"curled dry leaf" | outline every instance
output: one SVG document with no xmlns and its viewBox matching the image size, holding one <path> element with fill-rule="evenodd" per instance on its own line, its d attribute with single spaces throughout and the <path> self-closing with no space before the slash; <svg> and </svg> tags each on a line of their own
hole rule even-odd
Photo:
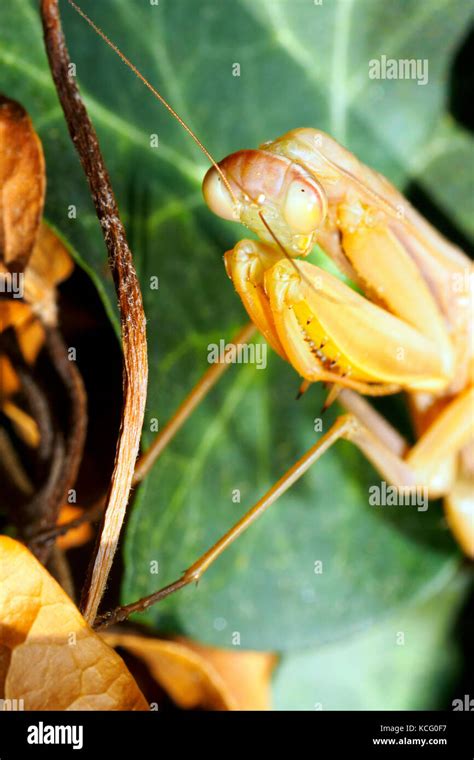
<svg viewBox="0 0 474 760">
<path fill-rule="evenodd" d="M 31 309 L 28 304 L 17 300 L 0 300 L 0 333 L 10 328 L 14 328 L 19 339 L 27 328 L 31 320 Z M 20 390 L 19 380 L 8 357 L 4 354 L 0 352 L 0 375 L 1 379 L 0 388 L 0 404 Z M 2 273 L 2 266 L 0 262 L 0 277 Z M 33 361 L 37 356 L 33 356 Z"/>
<path fill-rule="evenodd" d="M 63 242 L 54 231 L 44 221 L 40 227 L 37 240 L 35 245 L 25 274 L 24 287 L 24 298 L 31 306 L 34 313 L 39 315 L 45 324 L 55 325 L 57 317 L 56 310 L 56 287 L 71 275 L 74 267 L 73 261 Z"/>
<path fill-rule="evenodd" d="M 19 437 L 31 448 L 38 448 L 41 437 L 38 425 L 34 419 L 16 404 L 7 400 L 2 407 L 2 411 L 10 420 Z"/>
<path fill-rule="evenodd" d="M 55 325 L 57 318 L 56 304 L 57 296 L 56 287 L 71 275 L 74 268 L 74 263 L 65 245 L 55 232 L 43 221 L 39 228 L 36 241 L 24 272 L 20 294 L 24 298 L 24 302 L 18 300 L 18 295 L 12 299 L 0 301 L 0 331 L 12 326 L 19 330 L 32 322 L 34 316 L 40 317 L 42 322 L 48 325 Z M 28 361 L 28 340 L 33 338 L 29 334 L 23 342 L 25 348 L 24 355 Z M 0 261 L 0 276 L 8 274 L 6 266 Z M 44 333 L 37 327 L 35 337 L 37 344 L 39 334 L 44 338 Z M 34 361 L 35 355 L 30 360 Z"/>
<path fill-rule="evenodd" d="M 30 364 L 34 363 L 44 341 L 44 331 L 40 323 L 32 315 L 30 306 L 24 302 L 13 300 L 0 301 L 0 331 L 11 327 L 15 329 L 19 346 L 25 360 Z M 38 447 L 40 440 L 39 428 L 32 417 L 11 400 L 14 395 L 20 391 L 20 381 L 7 355 L 0 353 L 0 407 L 4 414 L 9 418 L 18 434 L 29 447 Z"/>
<path fill-rule="evenodd" d="M 207 661 L 224 680 L 241 710 L 270 710 L 270 681 L 273 670 L 277 662 L 277 656 L 272 653 L 254 651 L 222 649 L 203 645 L 198 642 L 187 639 L 179 639 L 182 643 Z"/>
<path fill-rule="evenodd" d="M 83 524 L 71 529 L 64 535 L 57 538 L 56 545 L 63 551 L 81 546 L 91 540 L 93 536 L 93 531 L 90 523 L 84 522 Z M 83 516 L 85 510 L 80 507 L 66 504 L 61 507 L 61 509 L 57 524 L 62 525 Z"/>
<path fill-rule="evenodd" d="M 71 274 L 74 267 L 74 263 L 63 242 L 44 221 L 40 226 L 36 242 L 23 275 L 23 291 L 24 301 L 15 298 L 0 301 L 0 332 L 11 327 L 15 330 L 20 350 L 26 362 L 33 365 L 45 341 L 45 331 L 42 323 L 53 325 L 56 323 L 56 314 L 57 286 Z M 5 413 L 11 420 L 19 434 L 28 445 L 35 446 L 39 444 L 38 434 L 34 421 L 10 401 L 11 397 L 20 390 L 20 383 L 7 355 L 0 354 L 0 405 Z M 6 273 L 7 269 L 0 260 L 0 276 Z"/>
<path fill-rule="evenodd" d="M 41 143 L 33 128 L 31 120 L 20 104 L 0 95 L 0 257 L 9 272 L 20 272 L 24 270 L 36 240 L 43 210 L 46 183 L 44 158 Z"/>
<path fill-rule="evenodd" d="M 24 699 L 24 710 L 148 710 L 148 705 L 132 676 L 121 659 L 87 624 L 71 600 L 25 546 L 3 535 L 0 539 L 0 699 Z"/>
<path fill-rule="evenodd" d="M 185 709 L 226 710 L 265 710 L 270 708 L 270 678 L 276 659 L 275 655 L 258 652 L 237 652 L 206 647 L 184 639 L 177 641 L 166 641 L 125 633 L 107 633 L 101 634 L 110 646 L 123 648 L 145 663 L 151 675 L 169 695 L 177 705 Z"/>
</svg>

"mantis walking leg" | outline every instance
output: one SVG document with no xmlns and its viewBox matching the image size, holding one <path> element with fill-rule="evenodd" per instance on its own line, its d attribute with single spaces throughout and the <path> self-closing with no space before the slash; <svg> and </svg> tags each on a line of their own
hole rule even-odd
<svg viewBox="0 0 474 760">
<path fill-rule="evenodd" d="M 462 420 L 470 415 L 474 399 L 474 391 L 471 389 L 453 401 L 420 439 L 419 448 L 413 447 L 403 459 L 396 450 L 402 445 L 402 439 L 390 438 L 390 432 L 394 432 L 386 421 L 367 405 L 359 405 L 353 395 L 347 399 L 348 403 L 358 407 L 357 416 L 352 413 L 339 416 L 331 427 L 256 503 L 244 516 L 174 582 L 152 594 L 133 603 L 119 608 L 98 618 L 96 627 L 101 628 L 125 619 L 133 612 L 141 611 L 190 583 L 197 582 L 220 555 L 303 475 L 334 444 L 341 439 L 349 440 L 356 445 L 390 484 L 400 488 L 426 486 L 430 491 L 430 484 L 422 482 L 425 466 L 429 461 L 433 469 L 436 458 L 445 456 L 445 447 L 430 446 L 430 440 L 437 441 L 438 426 L 449 436 L 449 445 L 452 451 L 459 451 L 467 444 L 472 434 Z M 446 481 L 444 493 L 448 493 L 447 515 L 450 528 L 468 556 L 474 559 L 474 503 L 471 490 L 466 487 L 467 480 L 454 482 L 454 498 L 450 492 L 453 483 Z M 431 495 L 442 495 L 437 483 Z M 383 431 L 381 439 L 373 432 L 375 428 Z M 363 421 L 364 413 L 369 410 L 366 426 Z M 438 466 L 442 466 L 442 459 L 438 459 Z M 410 454 L 414 464 L 410 463 Z"/>
<path fill-rule="evenodd" d="M 426 486 L 432 496 L 439 496 L 449 490 L 450 483 L 445 483 L 443 491 L 436 482 L 436 470 L 448 452 L 460 450 L 469 440 L 472 434 L 464 420 L 469 417 L 474 401 L 474 391 L 471 389 L 454 401 L 447 408 L 403 459 L 392 450 L 353 414 L 340 416 L 326 434 L 274 484 L 271 488 L 221 539 L 184 572 L 183 578 L 188 581 L 198 580 L 220 554 L 287 490 L 335 443 L 342 438 L 352 442 L 359 448 L 391 485 L 402 487 Z M 472 516 L 466 515 L 462 540 L 463 548 L 474 558 L 474 523 Z M 439 444 L 439 432 L 446 434 L 445 444 Z M 431 482 L 422 481 L 427 471 L 431 474 Z"/>
</svg>

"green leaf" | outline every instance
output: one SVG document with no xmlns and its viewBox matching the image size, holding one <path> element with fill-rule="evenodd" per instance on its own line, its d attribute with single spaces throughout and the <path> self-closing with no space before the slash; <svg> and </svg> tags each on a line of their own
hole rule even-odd
<svg viewBox="0 0 474 760">
<path fill-rule="evenodd" d="M 376 0 L 313 3 L 308 0 L 161 0 L 158 6 L 136 0 L 82 1 L 83 7 L 164 94 L 217 158 L 243 147 L 253 147 L 296 126 L 316 126 L 333 134 L 364 160 L 402 187 L 415 180 L 464 235 L 473 228 L 467 191 L 472 164 L 472 138 L 446 111 L 448 75 L 468 25 L 469 7 L 463 0 L 398 0 L 387 5 Z M 334 640 L 442 587 L 456 570 L 458 555 L 436 503 L 425 514 L 405 508 L 375 508 L 368 506 L 368 486 L 381 479 L 352 447 L 341 442 L 211 568 L 197 589 L 186 589 L 140 618 L 156 628 L 183 632 L 206 641 L 228 646 L 237 630 L 243 647 L 289 649 Z M 148 427 L 154 417 L 163 425 L 207 366 L 208 344 L 229 339 L 246 316 L 225 274 L 221 257 L 246 231 L 213 217 L 203 205 L 199 184 L 207 165 L 201 153 L 163 108 L 72 10 L 62 3 L 66 32 L 79 83 L 96 126 L 128 232 L 142 284 L 148 323 L 150 379 L 144 447 L 153 439 Z M 165 452 L 136 497 L 126 532 L 123 599 L 128 602 L 171 581 L 216 539 L 315 441 L 314 418 L 319 416 L 325 392 L 315 387 L 296 404 L 297 374 L 277 357 L 269 354 L 266 370 L 250 365 L 233 367 Z M 46 63 L 35 1 L 18 0 L 3 4 L 0 11 L 0 59 L 3 90 L 23 103 L 31 114 L 45 145 L 48 173 L 47 215 L 78 250 L 91 270 L 116 323 L 115 295 L 106 269 L 103 244 L 78 161 L 69 140 Z M 369 80 L 368 61 L 381 56 L 429 60 L 429 82 Z M 386 408 L 398 421 L 405 413 L 401 398 Z M 159 291 L 149 289 L 151 276 L 159 276 Z M 234 62 L 241 64 L 241 77 L 231 75 Z M 159 575 L 149 572 L 153 560 L 159 560 Z M 158 134 L 159 148 L 151 147 L 150 136 Z M 317 561 L 323 561 L 323 574 L 313 572 Z M 334 418 L 335 410 L 324 419 L 326 428 Z"/>
<path fill-rule="evenodd" d="M 290 653 L 282 658 L 273 680 L 273 709 L 294 710 L 434 710 L 447 708 L 446 700 L 454 684 L 453 676 L 460 672 L 461 660 L 459 651 L 452 639 L 451 620 L 458 610 L 465 586 L 456 582 L 434 598 L 413 609 L 409 608 L 372 627 L 369 632 L 357 632 L 343 640 L 324 645 L 315 650 Z"/>
</svg>

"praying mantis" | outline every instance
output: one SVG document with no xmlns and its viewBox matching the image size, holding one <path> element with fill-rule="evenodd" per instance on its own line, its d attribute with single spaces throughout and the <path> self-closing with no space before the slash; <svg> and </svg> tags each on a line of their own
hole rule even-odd
<svg viewBox="0 0 474 760">
<path fill-rule="evenodd" d="M 251 320 L 275 352 L 293 367 L 306 386 L 320 381 L 330 386 L 328 404 L 337 398 L 346 411 L 220 540 L 185 571 L 176 588 L 199 579 L 220 554 L 341 438 L 356 445 L 388 483 L 400 489 L 427 488 L 430 498 L 444 497 L 446 519 L 464 554 L 474 558 L 474 517 L 473 484 L 474 473 L 473 426 L 472 267 L 466 255 L 440 235 L 385 178 L 370 169 L 328 135 L 314 128 L 295 129 L 255 150 L 240 150 L 217 163 L 170 105 L 92 21 L 70 0 L 73 6 L 146 85 L 195 140 L 212 164 L 203 181 L 203 196 L 210 210 L 226 220 L 242 222 L 257 238 L 242 240 L 224 256 L 226 270 Z M 406 393 L 417 437 L 411 449 L 399 433 L 371 406 L 366 397 L 400 393 Z M 324 270 L 304 260 L 317 242 L 339 268 L 357 287 L 357 291 Z"/>
<path fill-rule="evenodd" d="M 472 306 L 469 290 L 473 270 L 468 258 L 433 229 L 386 179 L 372 171 L 329 136 L 315 129 L 296 129 L 257 150 L 238 151 L 218 164 L 227 182 L 214 166 L 204 178 L 203 191 L 208 206 L 225 219 L 238 219 L 256 233 L 260 240 L 243 240 L 225 255 L 226 269 L 251 319 L 272 346 L 309 383 L 321 381 L 332 385 L 331 400 L 338 394 L 349 414 L 339 417 L 320 443 L 325 449 L 342 437 L 355 444 L 389 483 L 400 488 L 426 487 L 431 498 L 444 497 L 447 522 L 466 555 L 474 558 L 474 512 L 472 471 L 474 391 L 473 387 Z M 408 450 L 394 429 L 361 397 L 392 393 L 406 391 L 419 440 Z M 307 255 L 316 241 L 361 289 L 362 296 L 323 269 L 299 259 Z"/>
</svg>

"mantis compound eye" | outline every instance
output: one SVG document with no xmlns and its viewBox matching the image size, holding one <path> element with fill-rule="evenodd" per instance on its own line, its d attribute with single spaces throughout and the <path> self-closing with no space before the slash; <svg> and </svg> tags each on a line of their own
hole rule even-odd
<svg viewBox="0 0 474 760">
<path fill-rule="evenodd" d="M 302 234 L 308 234 L 312 232 L 319 226 L 326 216 L 327 210 L 327 199 L 323 189 L 315 180 L 295 179 L 290 183 L 283 206 L 283 215 L 286 222 L 294 232 Z"/>
<path fill-rule="evenodd" d="M 213 213 L 227 220 L 236 221 L 235 206 L 232 198 L 221 177 L 215 167 L 211 167 L 206 174 L 203 183 L 202 190 L 205 202 Z"/>
</svg>

